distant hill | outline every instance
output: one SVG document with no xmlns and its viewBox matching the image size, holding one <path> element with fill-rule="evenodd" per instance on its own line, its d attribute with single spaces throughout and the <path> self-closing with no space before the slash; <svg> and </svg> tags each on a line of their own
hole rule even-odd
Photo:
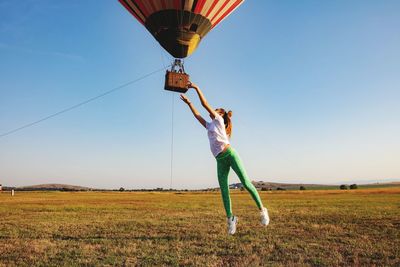
<svg viewBox="0 0 400 267">
<path fill-rule="evenodd" d="M 9 191 L 12 189 L 20 191 L 120 191 L 120 189 L 102 189 L 79 186 L 75 185 L 59 184 L 38 184 L 40 185 L 35 185 L 18 187 L 2 186 L 3 191 Z M 291 183 L 263 182 L 265 181 L 252 181 L 255 187 L 260 190 L 299 190 L 301 186 L 308 190 L 338 189 L 340 185 L 324 184 L 313 184 Z M 358 188 L 370 188 L 393 187 L 400 187 L 400 181 L 391 181 L 389 182 L 367 183 L 357 183 Z M 169 191 L 169 189 L 155 188 L 157 189 L 138 189 L 132 190 L 126 189 L 121 191 Z M 219 190 L 219 188 L 207 188 L 209 189 L 187 190 L 183 191 L 212 191 Z M 235 183 L 228 186 L 232 189 L 236 188 L 239 189 L 243 187 L 241 183 Z M 348 186 L 353 183 L 342 183 Z"/>
<path fill-rule="evenodd" d="M 269 190 L 298 190 L 301 186 L 307 189 L 312 189 L 316 190 L 321 189 L 338 189 L 340 185 L 324 184 L 305 184 L 297 183 L 299 184 L 291 183 L 278 183 L 272 182 L 256 181 L 252 181 L 253 185 L 258 189 Z M 385 187 L 393 187 L 400 186 L 400 182 L 384 182 L 380 183 L 356 184 L 360 188 L 364 188 Z M 241 183 L 230 184 L 230 188 L 241 188 L 243 187 Z M 349 186 L 349 185 L 354 183 L 342 183 Z"/>
<path fill-rule="evenodd" d="M 93 190 L 92 188 L 79 186 L 74 185 L 60 184 L 40 184 L 39 185 L 35 185 L 19 187 L 14 188 L 19 191 L 39 191 L 44 190 L 67 191 L 88 191 Z"/>
</svg>

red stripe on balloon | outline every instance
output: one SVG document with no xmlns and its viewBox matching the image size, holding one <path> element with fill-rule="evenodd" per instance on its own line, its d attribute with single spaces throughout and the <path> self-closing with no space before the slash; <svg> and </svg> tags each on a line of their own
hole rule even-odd
<svg viewBox="0 0 400 267">
<path fill-rule="evenodd" d="M 205 17 L 207 17 L 207 19 L 209 15 L 215 7 L 219 0 L 214 0 L 213 4 L 212 5 L 208 11 Z"/>
<path fill-rule="evenodd" d="M 142 13 L 143 13 L 146 18 L 150 15 L 149 11 L 146 8 L 142 2 L 143 1 L 134 1 L 137 5 Z"/>
<path fill-rule="evenodd" d="M 154 3 L 153 4 L 153 0 L 151 0 L 149 1 L 151 6 L 153 10 L 152 14 L 153 13 L 157 11 L 157 9 Z"/>
<path fill-rule="evenodd" d="M 230 1 L 231 0 L 226 0 L 220 8 L 214 15 L 213 18 L 210 19 L 210 21 L 214 20 L 218 15 L 225 7 Z"/>
<path fill-rule="evenodd" d="M 199 0 L 195 8 L 194 13 L 200 14 L 203 8 L 205 3 L 206 3 L 206 0 Z"/>
<path fill-rule="evenodd" d="M 242 0 L 237 0 L 221 17 L 212 25 L 212 29 L 213 28 L 218 24 L 227 16 L 240 4 L 242 4 L 240 3 L 244 1 Z"/>
<path fill-rule="evenodd" d="M 161 1 L 162 9 L 165 10 L 166 9 L 166 5 L 165 0 L 161 0 L 160 3 Z"/>
<path fill-rule="evenodd" d="M 135 17 L 140 23 L 144 25 L 144 21 L 135 13 L 125 1 L 121 0 L 118 1 Z"/>
<path fill-rule="evenodd" d="M 179 0 L 174 0 L 174 7 L 178 10 L 182 9 L 181 8 L 181 4 L 180 6 L 181 1 Z"/>
</svg>

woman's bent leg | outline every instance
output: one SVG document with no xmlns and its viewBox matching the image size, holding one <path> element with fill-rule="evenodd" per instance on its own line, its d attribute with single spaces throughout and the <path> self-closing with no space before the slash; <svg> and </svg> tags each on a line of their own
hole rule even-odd
<svg viewBox="0 0 400 267">
<path fill-rule="evenodd" d="M 229 218 L 232 217 L 231 200 L 230 196 L 229 191 L 228 177 L 230 168 L 229 160 L 226 158 L 222 158 L 224 159 L 218 159 L 217 162 L 217 169 L 219 185 L 221 190 L 222 198 L 227 217 Z"/>
<path fill-rule="evenodd" d="M 246 171 L 240 158 L 237 152 L 233 150 L 232 152 L 231 163 L 232 168 L 238 176 L 241 182 L 245 189 L 249 192 L 256 203 L 258 208 L 261 209 L 263 206 L 262 202 L 258 193 L 256 189 L 248 177 Z"/>
</svg>

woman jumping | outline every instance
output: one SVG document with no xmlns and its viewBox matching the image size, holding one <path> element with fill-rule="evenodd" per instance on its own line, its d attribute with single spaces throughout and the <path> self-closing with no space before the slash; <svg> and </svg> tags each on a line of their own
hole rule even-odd
<svg viewBox="0 0 400 267">
<path fill-rule="evenodd" d="M 260 211 L 261 219 L 261 224 L 265 226 L 269 224 L 269 218 L 268 211 L 263 205 L 256 189 L 248 177 L 240 158 L 238 154 L 230 145 L 228 137 L 230 138 L 232 130 L 232 126 L 231 119 L 232 113 L 231 111 L 227 112 L 224 109 L 220 108 L 214 110 L 208 103 L 199 87 L 189 81 L 188 88 L 193 88 L 197 93 L 202 105 L 208 112 L 212 121 L 207 123 L 204 119 L 193 105 L 187 96 L 183 94 L 180 95 L 182 100 L 189 106 L 194 116 L 207 130 L 211 150 L 217 161 L 217 170 L 219 185 L 221 190 L 223 202 L 227 217 L 228 227 L 228 234 L 233 235 L 236 231 L 236 225 L 238 221 L 237 217 L 232 214 L 230 194 L 229 193 L 228 176 L 230 168 L 232 168 L 238 176 L 243 186 L 251 195 Z"/>
</svg>

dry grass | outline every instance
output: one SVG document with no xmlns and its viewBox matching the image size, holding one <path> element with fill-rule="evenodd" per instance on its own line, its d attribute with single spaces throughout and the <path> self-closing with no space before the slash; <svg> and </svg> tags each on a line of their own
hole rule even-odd
<svg viewBox="0 0 400 267">
<path fill-rule="evenodd" d="M 79 193 L 63 192 L 18 192 L 14 198 L 4 193 L 0 194 L 0 265 L 40 266 L 103 265 L 146 265 L 256 266 L 260 265 L 287 266 L 309 265 L 313 266 L 336 265 L 400 265 L 400 188 L 346 191 L 307 191 L 261 192 L 262 198 L 270 209 L 271 223 L 267 229 L 259 225 L 259 215 L 249 195 L 245 192 L 236 192 L 232 194 L 234 212 L 239 218 L 238 233 L 234 236 L 227 236 L 223 209 L 219 193 L 157 193 L 83 192 Z"/>
</svg>

